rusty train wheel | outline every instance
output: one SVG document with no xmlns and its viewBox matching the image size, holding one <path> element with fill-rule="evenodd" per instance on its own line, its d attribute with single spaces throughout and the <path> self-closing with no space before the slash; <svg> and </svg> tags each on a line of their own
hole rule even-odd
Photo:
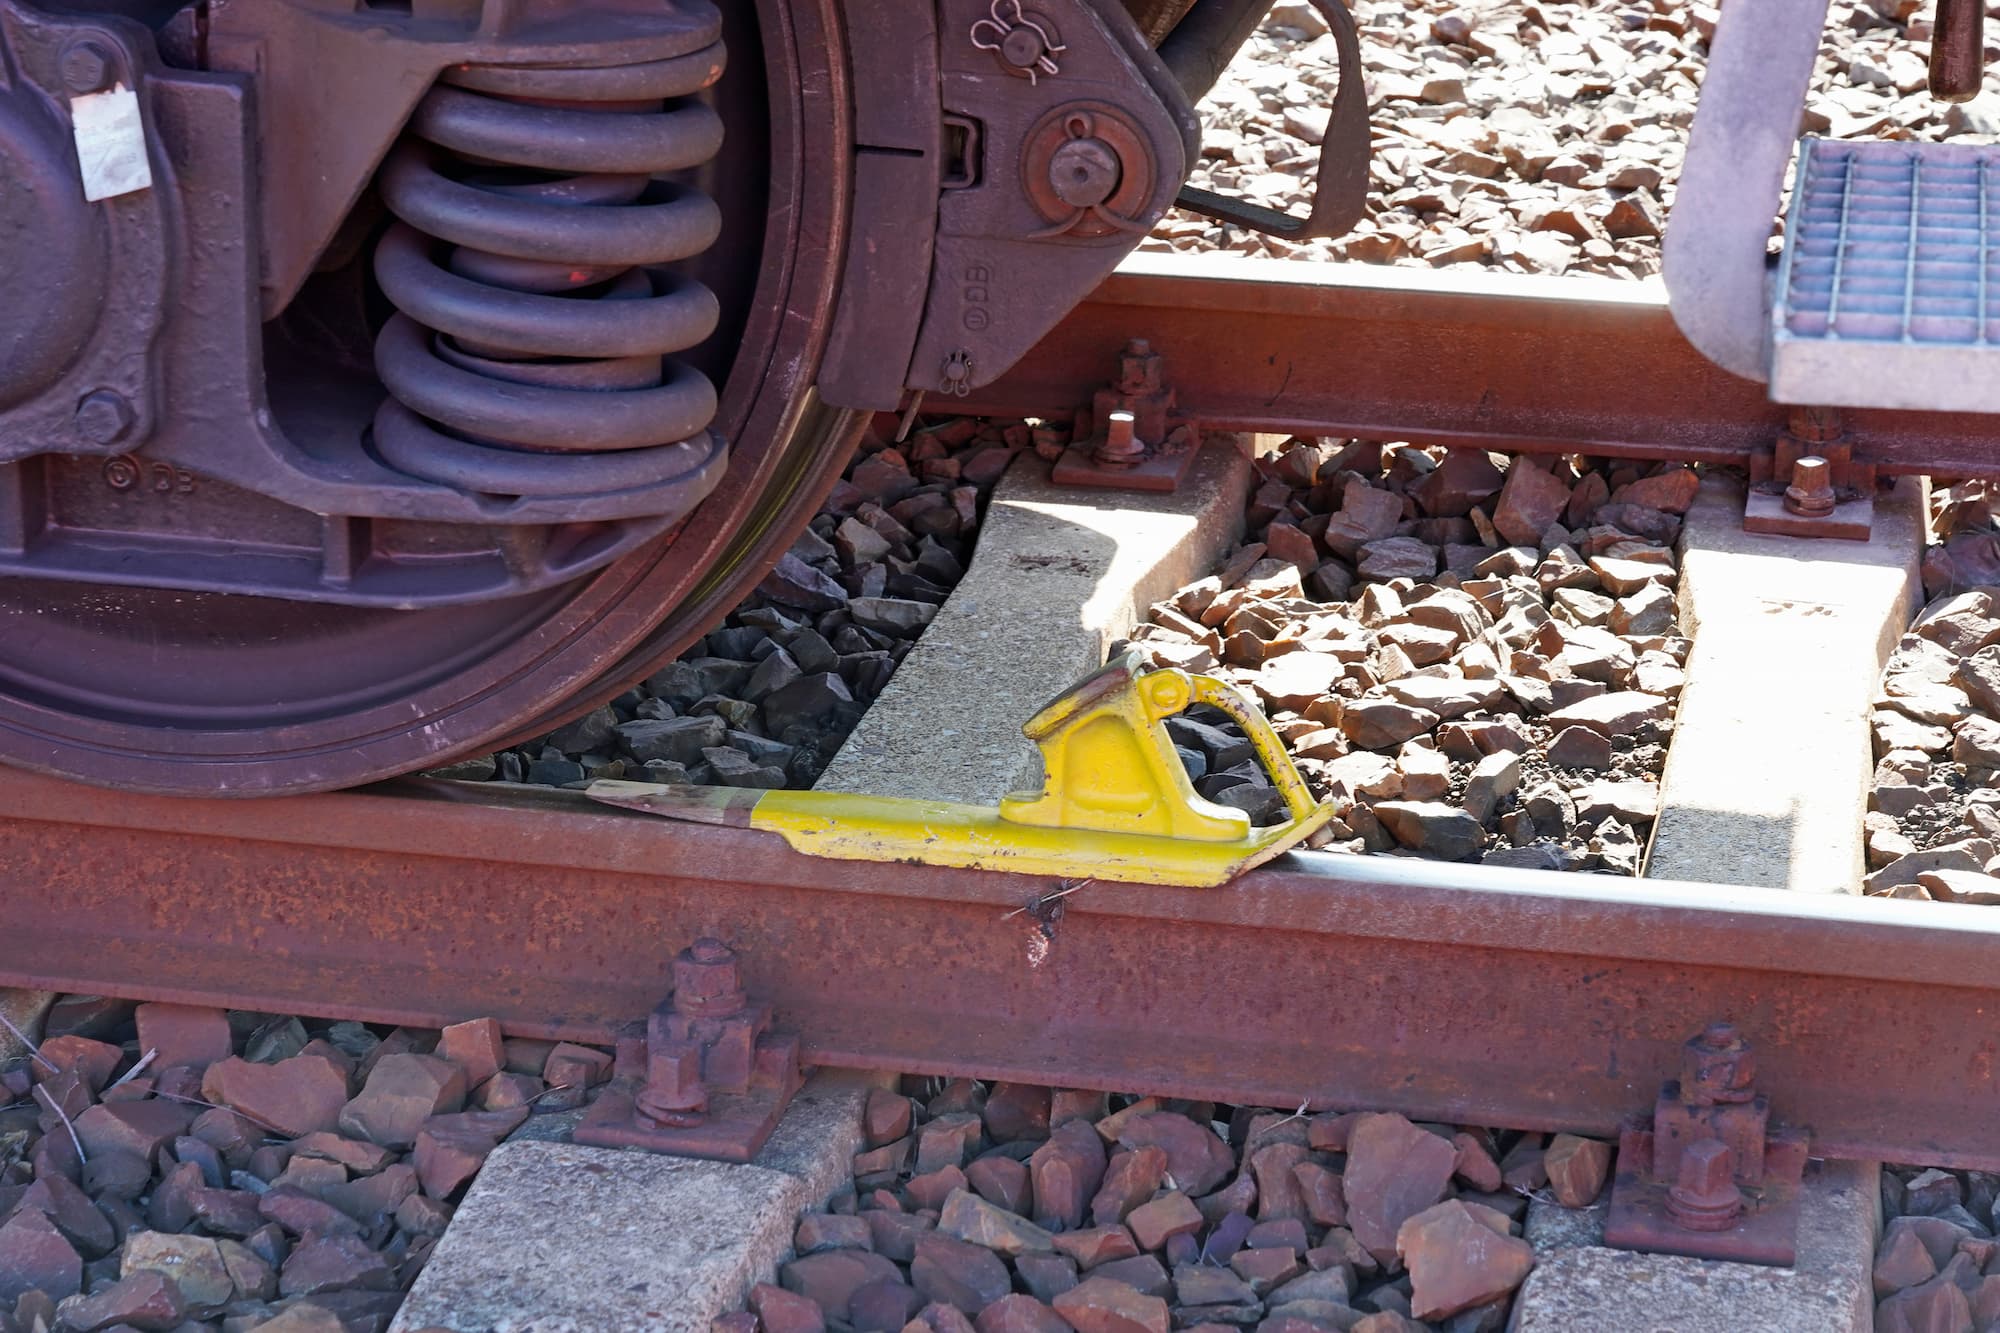
<svg viewBox="0 0 2000 1333">
<path fill-rule="evenodd" d="M 736 238 L 737 329 L 715 426 L 733 448 L 725 481 L 680 527 L 592 574 L 550 590 L 499 602 L 403 611 L 164 590 L 0 579 L 0 759 L 36 770 L 129 789 L 187 795 L 263 795 L 345 787 L 473 754 L 619 688 L 690 641 L 782 552 L 806 520 L 858 435 L 859 417 L 818 403 L 811 393 L 844 242 L 849 178 L 846 69 L 830 5 L 761 0 L 754 12 L 732 11 L 731 48 L 740 54 L 721 93 L 730 134 L 714 185 L 730 216 L 768 218 L 762 238 Z"/>
</svg>

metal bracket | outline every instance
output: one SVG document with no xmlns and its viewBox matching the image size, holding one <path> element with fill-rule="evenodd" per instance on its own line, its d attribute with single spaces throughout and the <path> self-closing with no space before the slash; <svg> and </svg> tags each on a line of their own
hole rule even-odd
<svg viewBox="0 0 2000 1333">
<path fill-rule="evenodd" d="M 1728 1022 L 1716 1022 L 1683 1046 L 1680 1079 L 1664 1082 L 1651 1117 L 1624 1127 L 1605 1236 L 1605 1244 L 1618 1248 L 1783 1266 L 1795 1261 L 1799 1197 L 1809 1141 L 1805 1129 L 1771 1124 L 1768 1099 L 1753 1090 L 1755 1063 L 1750 1045 Z"/>
<path fill-rule="evenodd" d="M 743 991 L 736 953 L 720 940 L 703 937 L 673 960 L 673 995 L 650 1015 L 644 1032 L 619 1037 L 613 1078 L 574 1130 L 574 1141 L 592 1146 L 633 1147 L 726 1161 L 750 1161 L 762 1147 L 802 1082 L 798 1036 L 771 1032 L 771 1005 L 750 1000 Z"/>
<path fill-rule="evenodd" d="M 1051 477 L 1057 484 L 1165 492 L 1176 490 L 1198 454 L 1201 437 L 1199 423 L 1177 412 L 1175 392 L 1166 380 L 1163 357 L 1144 339 L 1131 339 L 1119 356 L 1119 374 L 1112 384 L 1095 392 L 1091 407 L 1077 411 L 1071 444 L 1056 463 Z"/>
<path fill-rule="evenodd" d="M 1852 443 L 1844 439 L 1844 424 L 1837 408 L 1792 408 L 1786 428 L 1770 452 L 1753 455 L 1743 526 L 1747 532 L 1867 541 L 1871 536 L 1877 473 L 1875 464 L 1854 460 Z"/>
</svg>

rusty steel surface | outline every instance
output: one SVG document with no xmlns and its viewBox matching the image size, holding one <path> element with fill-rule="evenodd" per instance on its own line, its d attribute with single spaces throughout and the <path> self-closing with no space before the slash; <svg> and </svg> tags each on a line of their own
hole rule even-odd
<svg viewBox="0 0 2000 1333">
<path fill-rule="evenodd" d="M 1117 375 L 1094 391 L 1087 415 L 1080 410 L 1073 424 L 1072 442 L 1055 462 L 1051 476 L 1058 485 L 1103 487 L 1168 492 L 1177 489 L 1200 453 L 1199 427 L 1178 412 L 1163 358 L 1142 339 L 1133 339 L 1122 348 L 1116 362 Z"/>
<path fill-rule="evenodd" d="M 1772 1123 L 1770 1101 L 1755 1088 L 1756 1062 L 1752 1046 L 1731 1023 L 1717 1021 L 1688 1041 L 1682 1049 L 1679 1078 L 1663 1082 L 1650 1118 L 1632 1117 L 1622 1131 L 1619 1165 L 1606 1224 L 1607 1245 L 1737 1261 L 1789 1265 L 1795 1260 L 1802 1175 L 1812 1145 L 1798 1129 Z"/>
<path fill-rule="evenodd" d="M 1703 358 L 1676 329 L 1659 284 L 1584 277 L 1465 276 L 1377 266 L 1141 253 L 1129 259 L 1008 373 L 965 400 L 964 410 L 997 415 L 1043 414 L 1087 404 L 1105 363 L 1131 338 L 1145 338 L 1170 360 L 1182 409 L 1211 429 L 1287 432 L 1482 446 L 1500 451 L 1557 452 L 1742 464 L 1773 445 L 1787 425 L 1787 409 L 1766 399 L 1764 386 L 1730 375 Z M 1865 409 L 1841 413 L 1853 454 L 1891 473 L 2000 477 L 2000 419 L 1979 414 Z"/>
<path fill-rule="evenodd" d="M 741 949 L 744 989 L 772 1003 L 775 1026 L 799 1034 L 805 1062 L 974 1075 L 1271 1104 L 1394 1108 L 1421 1119 L 1610 1134 L 1653 1103 L 1691 1031 L 1726 1018 L 1754 1043 L 1773 1116 L 1810 1131 L 1814 1155 L 2000 1168 L 1994 1135 L 2000 916 L 1976 907 L 1460 867 L 1399 858 L 1295 854 L 1217 890 L 1093 884 L 1069 895 L 1053 925 L 1014 910 L 1051 887 L 1045 878 L 804 858 L 756 831 L 678 824 L 590 806 L 575 797 L 425 783 L 244 805 L 109 793 L 0 772 L 0 982 L 430 1025 L 492 1013 L 512 1033 L 604 1040 L 660 1003 L 685 941 L 709 934 Z"/>
<path fill-rule="evenodd" d="M 679 953 L 673 962 L 672 997 L 655 1007 L 641 1032 L 635 1024 L 618 1038 L 614 1077 L 574 1130 L 575 1142 L 599 1146 L 627 1146 L 739 1161 L 754 1159 L 802 1083 L 797 1035 L 771 1030 L 771 1005 L 743 990 L 740 959 L 724 941 L 705 937 Z"/>
</svg>

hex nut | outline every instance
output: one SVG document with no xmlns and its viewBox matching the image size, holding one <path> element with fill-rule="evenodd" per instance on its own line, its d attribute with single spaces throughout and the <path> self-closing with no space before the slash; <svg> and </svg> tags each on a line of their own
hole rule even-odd
<svg viewBox="0 0 2000 1333">
<path fill-rule="evenodd" d="M 80 39 L 69 44 L 59 57 L 59 68 L 64 85 L 72 94 L 81 95 L 101 91 L 111 83 L 115 68 L 115 60 L 112 54 L 101 42 L 89 39 Z"/>
<path fill-rule="evenodd" d="M 133 408 L 123 395 L 108 389 L 100 389 L 87 394 L 79 403 L 74 418 L 77 432 L 92 444 L 107 445 L 117 442 L 129 433 L 136 419 Z"/>
</svg>

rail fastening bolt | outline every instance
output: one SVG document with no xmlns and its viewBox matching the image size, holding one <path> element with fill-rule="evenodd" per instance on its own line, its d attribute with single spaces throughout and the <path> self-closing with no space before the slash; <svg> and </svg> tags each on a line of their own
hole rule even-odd
<svg viewBox="0 0 2000 1333">
<path fill-rule="evenodd" d="M 673 963 L 674 991 L 672 1001 L 675 1011 L 692 1018 L 732 1014 L 742 1009 L 747 1001 L 741 986 L 740 968 L 734 951 L 722 940 L 704 936 L 677 956 Z"/>
<path fill-rule="evenodd" d="M 125 397 L 113 390 L 99 389 L 88 394 L 79 402 L 74 418 L 76 429 L 85 440 L 98 445 L 110 445 L 120 440 L 131 430 L 136 418 L 132 407 Z"/>
<path fill-rule="evenodd" d="M 1699 1034 L 1682 1047 L 1680 1095 L 1684 1103 L 1701 1106 L 1745 1102 L 1754 1098 L 1755 1057 L 1750 1045 L 1730 1022 L 1712 1022 Z"/>
<path fill-rule="evenodd" d="M 65 87 L 74 95 L 95 93 L 105 88 L 111 80 L 115 60 L 102 43 L 84 38 L 69 45 L 59 57 L 59 70 Z"/>
<path fill-rule="evenodd" d="M 1703 1139 L 1684 1147 L 1679 1163 L 1676 1184 L 1668 1190 L 1665 1208 L 1670 1220 L 1684 1229 L 1698 1231 L 1720 1231 L 1730 1226 L 1743 1209 L 1743 1197 L 1733 1180 L 1733 1165 L 1728 1147 L 1720 1139 Z"/>
<path fill-rule="evenodd" d="M 1099 467 L 1120 468 L 1135 466 L 1144 459 L 1146 451 L 1145 443 L 1137 439 L 1134 431 L 1135 415 L 1129 411 L 1115 410 L 1108 414 L 1105 437 L 1093 450 L 1093 460 Z"/>
<path fill-rule="evenodd" d="M 1801 516 L 1818 517 L 1830 514 L 1836 506 L 1837 498 L 1832 482 L 1830 466 L 1826 459 L 1812 454 L 1797 459 L 1793 466 L 1791 482 L 1784 494 L 1784 506 L 1790 512 Z"/>
<path fill-rule="evenodd" d="M 1163 358 L 1153 351 L 1149 340 L 1142 338 L 1129 339 L 1119 358 L 1118 392 L 1131 397 L 1149 396 L 1162 392 L 1164 388 Z"/>
</svg>

